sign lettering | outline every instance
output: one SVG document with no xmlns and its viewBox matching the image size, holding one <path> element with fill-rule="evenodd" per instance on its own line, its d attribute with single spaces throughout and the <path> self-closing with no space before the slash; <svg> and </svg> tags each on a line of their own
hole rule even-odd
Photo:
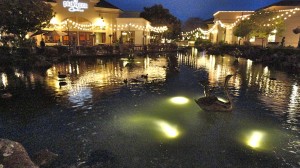
<svg viewBox="0 0 300 168">
<path fill-rule="evenodd" d="M 85 9 L 88 9 L 88 4 L 86 3 L 82 3 L 77 1 L 79 0 L 73 0 L 71 1 L 63 1 L 63 7 L 65 8 L 69 8 L 68 10 L 71 12 L 84 12 Z"/>
</svg>

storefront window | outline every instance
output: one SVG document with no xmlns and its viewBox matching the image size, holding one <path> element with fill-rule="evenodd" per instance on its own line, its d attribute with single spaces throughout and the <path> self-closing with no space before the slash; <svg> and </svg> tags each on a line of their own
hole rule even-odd
<svg viewBox="0 0 300 168">
<path fill-rule="evenodd" d="M 49 36 L 45 36 L 45 42 L 48 43 L 56 43 L 60 40 L 60 36 L 56 35 L 53 35 Z"/>
<path fill-rule="evenodd" d="M 96 33 L 96 42 L 97 44 L 101 44 L 106 43 L 106 33 Z"/>
<path fill-rule="evenodd" d="M 135 32 L 133 31 L 122 31 L 121 34 L 121 38 L 123 43 L 134 43 L 135 41 Z"/>
</svg>

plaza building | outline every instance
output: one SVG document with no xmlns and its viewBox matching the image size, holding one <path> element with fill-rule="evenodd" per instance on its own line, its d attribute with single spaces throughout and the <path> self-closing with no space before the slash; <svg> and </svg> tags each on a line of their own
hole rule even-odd
<svg viewBox="0 0 300 168">
<path fill-rule="evenodd" d="M 300 0 L 284 0 L 267 6 L 257 10 L 257 11 L 262 10 L 266 10 L 275 11 L 279 14 L 272 20 L 268 21 L 264 26 L 268 26 L 268 24 L 274 24 L 276 19 L 282 17 L 284 20 L 284 32 L 280 35 L 276 33 L 276 30 L 274 30 L 274 34 L 270 34 L 266 41 L 261 41 L 263 40 L 258 38 L 252 37 L 250 40 L 251 43 L 255 45 L 260 45 L 264 43 L 264 45 L 273 44 L 279 45 L 284 37 L 285 39 L 285 46 L 291 46 L 296 47 L 298 46 L 299 36 L 293 32 L 293 30 L 300 27 Z M 210 32 L 211 35 L 210 38 L 212 42 L 218 42 L 222 41 L 226 42 L 230 44 L 238 43 L 240 38 L 233 35 L 233 31 L 234 27 L 240 20 L 247 19 L 251 14 L 256 11 L 219 11 L 214 14 L 214 25 L 210 27 L 214 28 Z M 241 45 L 242 43 L 244 41 L 240 41 Z"/>
<path fill-rule="evenodd" d="M 253 37 L 250 37 L 249 41 L 255 45 L 267 45 L 272 44 L 279 45 L 284 37 L 285 41 L 285 46 L 290 46 L 297 47 L 299 40 L 299 34 L 295 34 L 293 30 L 297 28 L 300 30 L 300 0 L 284 0 L 253 11 L 219 11 L 214 14 L 212 19 L 208 20 L 208 30 L 204 30 L 200 28 L 193 30 L 194 31 L 184 33 L 183 35 L 188 36 L 193 34 L 197 37 L 197 32 L 201 32 L 203 39 L 207 39 L 214 43 L 223 42 L 230 44 L 243 44 L 243 39 L 239 37 L 234 36 L 233 33 L 234 28 L 240 21 L 248 18 L 252 14 L 257 11 L 262 10 L 269 10 L 278 12 L 277 16 L 271 20 L 266 22 L 266 24 L 261 26 L 267 26 L 275 23 L 276 18 L 284 18 L 284 30 L 282 34 L 277 34 L 276 30 L 265 40 Z"/>
<path fill-rule="evenodd" d="M 55 16 L 51 19 L 49 27 L 43 29 L 42 34 L 41 33 L 35 36 L 38 42 L 44 39 L 47 46 L 57 45 L 59 42 L 63 45 L 92 46 L 100 44 L 111 44 L 117 42 L 129 43 L 137 45 L 148 44 L 150 40 L 150 34 L 151 28 L 150 22 L 138 16 L 134 18 L 130 17 L 127 18 L 122 16 L 125 12 L 112 4 L 105 0 L 45 0 L 45 2 L 51 5 Z"/>
<path fill-rule="evenodd" d="M 215 43 L 218 42 L 222 41 L 231 44 L 238 43 L 239 40 L 241 40 L 237 37 L 233 35 L 233 28 L 235 24 L 239 21 L 244 19 L 252 14 L 255 11 L 219 11 L 215 13 L 214 16 L 213 23 L 215 24 L 208 26 L 210 27 L 214 30 L 212 32 L 211 30 L 210 37 L 211 41 Z"/>
</svg>

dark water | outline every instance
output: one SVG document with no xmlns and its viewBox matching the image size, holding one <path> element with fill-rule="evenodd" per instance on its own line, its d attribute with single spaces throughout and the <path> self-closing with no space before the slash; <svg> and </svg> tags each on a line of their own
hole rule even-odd
<svg viewBox="0 0 300 168">
<path fill-rule="evenodd" d="M 196 167 L 300 167 L 300 140 L 299 136 L 300 102 L 299 76 L 278 71 L 245 59 L 238 59 L 228 56 L 209 56 L 194 50 L 186 54 L 174 54 L 137 57 L 133 59 L 123 58 L 114 58 L 108 59 L 100 58 L 71 60 L 68 62 L 55 65 L 45 73 L 31 72 L 16 70 L 0 73 L 1 94 L 8 90 L 14 96 L 9 99 L 0 99 L 0 137 L 17 141 L 22 143 L 31 155 L 39 150 L 47 148 L 60 155 L 52 167 L 124 167 L 133 168 L 150 167 L 187 168 Z M 231 113 L 205 112 L 196 105 L 194 99 L 203 96 L 203 89 L 200 83 L 207 82 L 218 96 L 224 97 L 222 88 L 225 76 L 229 74 L 235 74 L 229 82 L 229 89 L 235 106 Z M 64 81 L 59 81 L 57 77 L 58 71 L 68 75 Z M 182 97 L 178 105 L 171 99 L 175 97 Z M 148 74 L 147 80 L 140 76 Z M 128 83 L 124 84 L 124 79 L 128 79 Z"/>
</svg>

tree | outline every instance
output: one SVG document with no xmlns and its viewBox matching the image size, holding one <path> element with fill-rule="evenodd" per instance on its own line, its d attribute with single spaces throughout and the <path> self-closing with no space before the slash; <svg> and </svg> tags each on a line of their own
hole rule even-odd
<svg viewBox="0 0 300 168">
<path fill-rule="evenodd" d="M 238 37 L 240 37 L 239 41 L 239 45 L 240 43 L 241 38 L 247 39 L 248 39 L 248 37 L 250 34 L 253 28 L 252 29 L 252 25 L 250 21 L 246 20 L 242 20 L 237 26 L 236 25 L 233 31 L 233 35 L 234 35 Z"/>
<path fill-rule="evenodd" d="M 53 11 L 50 5 L 45 3 L 43 0 L 25 0 L 19 1 L 14 0 L 8 1 L 3 2 L 0 6 L 0 18 L 1 16 L 0 24 L 0 28 L 1 33 L 12 34 L 14 35 L 16 40 L 18 41 L 18 45 L 24 45 L 25 37 L 28 32 L 32 32 L 43 29 L 48 25 L 50 21 L 53 16 Z"/>
<path fill-rule="evenodd" d="M 187 19 L 184 23 L 183 28 L 182 28 L 184 32 L 187 32 L 197 29 L 197 28 L 206 29 L 208 28 L 208 26 L 201 18 L 195 17 L 191 17 Z"/>
<path fill-rule="evenodd" d="M 179 19 L 178 19 L 170 13 L 168 9 L 165 9 L 162 5 L 158 4 L 160 5 L 155 5 L 151 7 L 144 7 L 144 11 L 142 13 L 141 11 L 140 17 L 141 17 L 151 22 L 151 25 L 155 27 L 166 26 L 168 27 L 168 30 L 162 35 L 166 38 L 174 39 L 177 38 L 181 31 L 181 23 Z"/>
<path fill-rule="evenodd" d="M 270 34 L 274 34 L 275 33 L 274 30 L 276 30 L 276 34 L 279 35 L 281 35 L 283 31 L 283 18 L 281 17 L 278 18 L 277 19 L 278 12 L 275 11 L 263 10 L 255 12 L 250 18 L 250 21 L 252 24 L 253 29 L 252 30 L 250 34 L 250 36 L 254 36 L 262 39 L 262 44 L 264 40 L 264 39 L 268 37 Z M 273 18 L 276 18 L 276 19 L 273 20 Z"/>
<path fill-rule="evenodd" d="M 296 47 L 300 48 L 300 27 L 296 27 L 298 28 L 293 29 L 293 31 L 295 34 L 299 34 L 298 46 Z"/>
</svg>

